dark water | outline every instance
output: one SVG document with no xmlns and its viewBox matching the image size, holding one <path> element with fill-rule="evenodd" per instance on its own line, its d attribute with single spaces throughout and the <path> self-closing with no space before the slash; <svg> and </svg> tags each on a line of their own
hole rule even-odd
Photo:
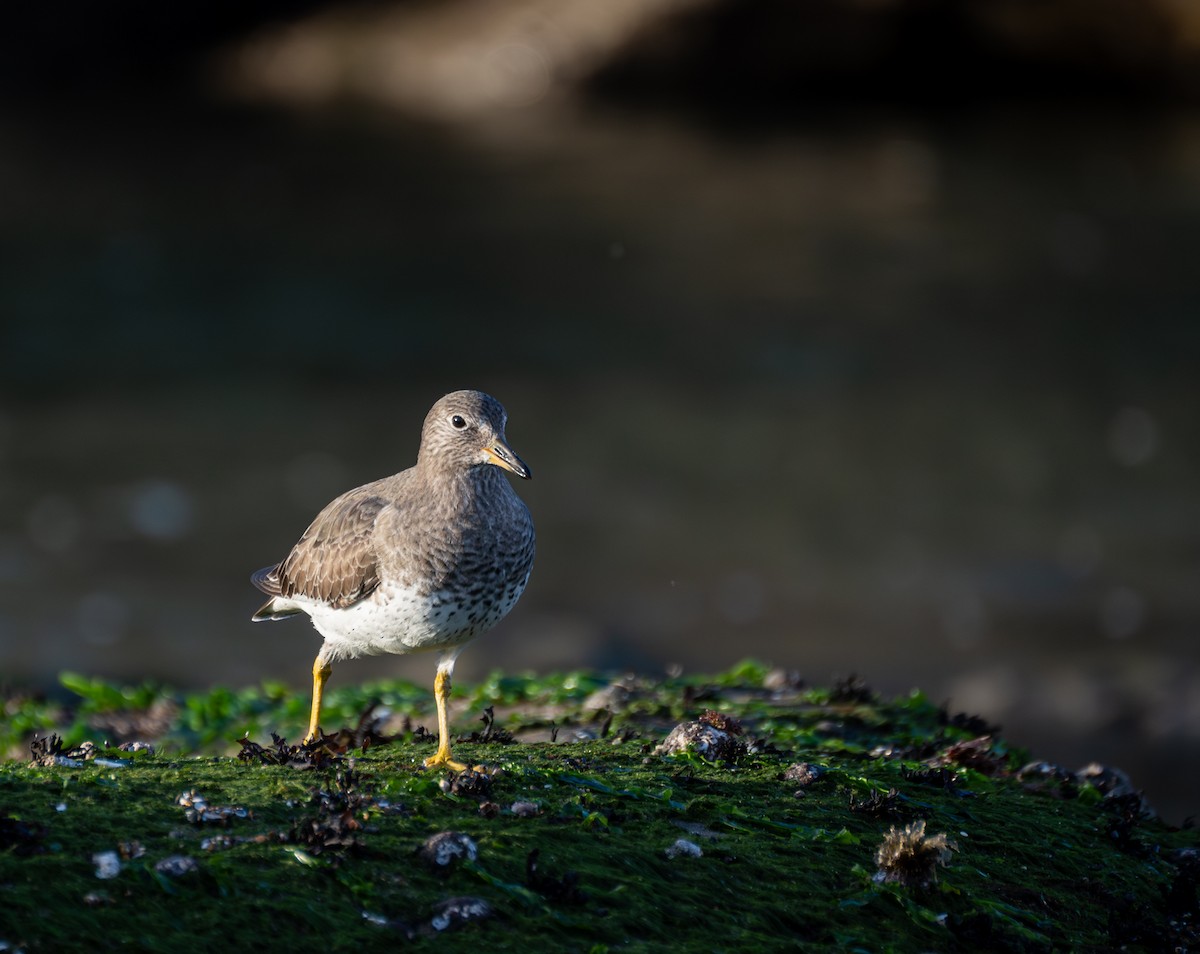
<svg viewBox="0 0 1200 954">
<path fill-rule="evenodd" d="M 738 138 L 616 114 L 580 115 L 541 127 L 460 134 L 348 116 L 297 119 L 173 103 L 171 108 L 8 108 L 0 114 L 0 657 L 4 680 L 51 686 L 62 669 L 193 686 L 284 678 L 304 693 L 317 639 L 305 621 L 254 626 L 250 571 L 281 558 L 317 509 L 339 491 L 409 465 L 428 404 L 452 387 L 483 387 L 509 406 L 509 438 L 536 475 L 520 488 L 539 526 L 539 557 L 529 591 L 509 620 L 463 654 L 458 673 L 471 680 L 496 667 L 720 670 L 750 655 L 798 670 L 816 684 L 855 671 L 889 694 L 916 688 L 1002 723 L 1011 740 L 1074 767 L 1094 758 L 1126 768 L 1171 821 L 1200 809 L 1200 454 L 1198 450 L 1200 118 L 1005 111 L 948 126 L 892 118 Z M 432 659 L 388 657 L 339 665 L 333 680 L 432 676 Z"/>
</svg>

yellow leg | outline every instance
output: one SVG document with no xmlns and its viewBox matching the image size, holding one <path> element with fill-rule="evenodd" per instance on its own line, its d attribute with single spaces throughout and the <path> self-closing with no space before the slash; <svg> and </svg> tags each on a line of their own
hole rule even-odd
<svg viewBox="0 0 1200 954">
<path fill-rule="evenodd" d="M 331 667 L 319 654 L 313 664 L 313 686 L 310 722 L 304 742 L 311 742 L 319 736 L 319 722 L 324 686 L 331 672 Z"/>
<path fill-rule="evenodd" d="M 442 766 L 454 771 L 463 771 L 467 766 L 451 759 L 446 705 L 451 691 L 451 679 L 448 672 L 439 668 L 435 680 L 434 688 L 439 730 L 439 745 L 436 753 L 424 762 L 425 768 L 433 768 Z"/>
</svg>

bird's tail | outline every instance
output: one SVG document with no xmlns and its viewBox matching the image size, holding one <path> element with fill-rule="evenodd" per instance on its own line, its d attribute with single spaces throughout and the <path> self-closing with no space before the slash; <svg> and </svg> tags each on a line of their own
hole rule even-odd
<svg viewBox="0 0 1200 954">
<path fill-rule="evenodd" d="M 282 598 L 278 564 L 260 569 L 251 575 L 251 582 L 259 589 L 271 597 L 251 617 L 252 621 L 258 621 L 288 618 L 304 612 L 291 601 Z"/>
<path fill-rule="evenodd" d="M 252 574 L 250 578 L 253 585 L 267 595 L 274 596 L 281 594 L 281 582 L 279 574 L 280 564 L 275 564 L 258 570 Z"/>
<path fill-rule="evenodd" d="M 257 610 L 250 619 L 255 622 L 269 620 L 283 619 L 302 614 L 303 610 L 288 601 L 284 601 L 273 596 Z"/>
</svg>

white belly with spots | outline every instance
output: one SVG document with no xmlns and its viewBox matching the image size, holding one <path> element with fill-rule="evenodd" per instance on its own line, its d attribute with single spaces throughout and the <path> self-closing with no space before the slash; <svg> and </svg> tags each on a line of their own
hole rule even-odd
<svg viewBox="0 0 1200 954">
<path fill-rule="evenodd" d="M 301 597 L 288 599 L 276 597 L 277 609 L 296 608 L 308 614 L 326 642 L 326 652 L 330 661 L 386 653 L 402 654 L 431 650 L 444 650 L 467 642 L 491 628 L 510 611 L 523 591 L 526 580 L 512 585 L 485 605 L 463 603 L 446 590 L 423 595 L 411 587 L 383 584 L 366 598 L 348 607 L 336 608 Z"/>
</svg>

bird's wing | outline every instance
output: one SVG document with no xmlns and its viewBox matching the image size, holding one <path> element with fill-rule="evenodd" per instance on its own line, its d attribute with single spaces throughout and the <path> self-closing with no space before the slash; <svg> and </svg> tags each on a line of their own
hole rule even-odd
<svg viewBox="0 0 1200 954">
<path fill-rule="evenodd" d="M 373 531 L 379 514 L 389 506 L 389 502 L 366 488 L 360 488 L 335 500 L 320 513 L 280 565 L 254 574 L 253 582 L 265 592 L 290 597 L 303 596 L 339 608 L 349 606 L 370 594 L 379 584 L 378 556 L 373 541 Z"/>
</svg>

